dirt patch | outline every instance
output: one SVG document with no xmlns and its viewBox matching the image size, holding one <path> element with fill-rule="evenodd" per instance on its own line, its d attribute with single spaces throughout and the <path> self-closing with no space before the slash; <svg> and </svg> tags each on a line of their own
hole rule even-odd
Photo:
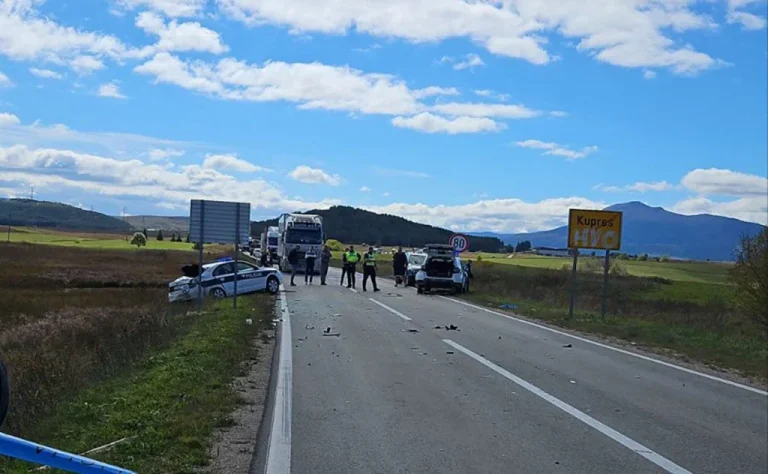
<svg viewBox="0 0 768 474">
<path fill-rule="evenodd" d="M 231 423 L 226 427 L 217 429 L 213 436 L 213 443 L 210 453 L 210 465 L 198 472 L 205 474 L 248 474 L 250 465 L 255 451 L 257 435 L 262 419 L 268 389 L 274 345 L 274 331 L 268 331 L 269 338 L 260 338 L 255 344 L 259 355 L 257 360 L 250 360 L 245 363 L 246 375 L 235 379 L 233 385 L 242 398 L 243 403 L 236 411 L 231 414 Z"/>
</svg>

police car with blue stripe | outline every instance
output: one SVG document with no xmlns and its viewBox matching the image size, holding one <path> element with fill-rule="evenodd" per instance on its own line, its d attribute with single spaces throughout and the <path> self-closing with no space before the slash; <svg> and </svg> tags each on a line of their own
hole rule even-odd
<svg viewBox="0 0 768 474">
<path fill-rule="evenodd" d="M 168 298 L 170 303 L 182 301 L 196 300 L 200 291 L 197 285 L 202 284 L 202 295 L 218 298 L 222 298 L 234 295 L 235 289 L 235 262 L 230 258 L 225 258 L 213 263 L 203 265 L 201 273 L 198 265 L 190 265 L 182 268 L 184 275 L 169 284 L 169 291 Z M 276 269 L 269 267 L 258 267 L 246 262 L 237 262 L 237 291 L 238 295 L 263 291 L 273 294 L 277 293 L 283 281 L 282 273 Z"/>
</svg>

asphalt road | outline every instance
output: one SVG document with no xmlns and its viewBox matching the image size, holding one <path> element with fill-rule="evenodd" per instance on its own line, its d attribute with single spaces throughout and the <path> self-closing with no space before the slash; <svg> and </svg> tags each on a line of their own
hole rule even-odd
<svg viewBox="0 0 768 474">
<path fill-rule="evenodd" d="M 329 278 L 332 285 L 288 287 L 284 297 L 290 321 L 290 343 L 284 346 L 280 380 L 268 462 L 274 472 L 311 473 L 665 473 L 768 473 L 768 398 L 765 393 L 690 373 L 437 296 L 419 296 L 411 289 L 395 289 L 391 281 L 380 281 L 381 293 L 363 293 L 359 279 L 356 293 L 338 285 L 340 272 L 332 268 Z M 454 323 L 459 331 L 444 329 Z"/>
</svg>

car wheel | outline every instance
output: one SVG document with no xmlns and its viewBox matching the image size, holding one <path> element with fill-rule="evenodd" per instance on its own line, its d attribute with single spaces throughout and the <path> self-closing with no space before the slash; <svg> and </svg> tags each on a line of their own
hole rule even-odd
<svg viewBox="0 0 768 474">
<path fill-rule="evenodd" d="M 424 291 L 422 287 L 418 287 L 417 290 L 417 294 L 424 294 Z"/>
<path fill-rule="evenodd" d="M 225 291 L 221 288 L 215 288 L 211 290 L 210 295 L 214 297 L 215 298 L 224 298 L 227 296 Z"/>
<path fill-rule="evenodd" d="M 267 291 L 271 294 L 277 294 L 279 291 L 279 282 L 277 278 L 273 276 L 268 278 L 266 286 Z"/>
</svg>

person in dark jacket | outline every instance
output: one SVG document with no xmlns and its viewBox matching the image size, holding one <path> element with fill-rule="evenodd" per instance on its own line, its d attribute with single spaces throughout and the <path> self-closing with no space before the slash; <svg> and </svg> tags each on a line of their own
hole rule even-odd
<svg viewBox="0 0 768 474">
<path fill-rule="evenodd" d="M 317 256 L 313 246 L 305 255 L 305 284 L 312 284 L 315 270 L 315 264 Z"/>
<path fill-rule="evenodd" d="M 403 248 L 399 247 L 397 252 L 393 255 L 393 272 L 395 276 L 395 286 L 401 283 L 406 284 L 405 280 L 407 267 L 407 255 L 403 252 Z"/>
<path fill-rule="evenodd" d="M 300 246 L 296 244 L 296 247 L 289 252 L 288 257 L 288 262 L 291 267 L 291 273 L 290 286 L 296 286 L 294 280 L 296 272 L 298 267 Z"/>
<path fill-rule="evenodd" d="M 332 254 L 328 245 L 325 245 L 320 255 L 321 265 L 320 273 L 321 283 L 322 286 L 327 286 L 326 281 L 327 274 L 332 256 Z"/>
<path fill-rule="evenodd" d="M 342 255 L 342 272 L 340 284 L 341 285 L 343 286 L 345 281 L 345 277 L 348 269 L 347 254 L 349 251 L 349 247 L 346 247 Z"/>
</svg>

